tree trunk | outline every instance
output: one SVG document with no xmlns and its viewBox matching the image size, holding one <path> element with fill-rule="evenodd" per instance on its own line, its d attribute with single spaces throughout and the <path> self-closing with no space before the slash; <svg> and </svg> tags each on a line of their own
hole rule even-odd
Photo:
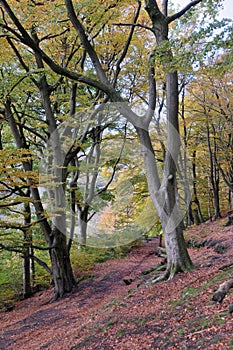
<svg viewBox="0 0 233 350">
<path fill-rule="evenodd" d="M 212 298 L 213 301 L 221 303 L 225 297 L 227 293 L 233 286 L 233 279 L 230 279 L 221 284 L 218 289 L 214 294 Z"/>
<path fill-rule="evenodd" d="M 28 230 L 24 230 L 24 234 L 23 253 L 23 296 L 24 298 L 28 298 L 32 294 L 31 275 L 31 261 L 30 254 L 31 240 L 30 242 L 31 234 L 30 229 Z"/>
<path fill-rule="evenodd" d="M 55 290 L 54 289 L 55 295 L 55 299 L 62 298 L 66 292 L 71 292 L 75 284 L 75 279 L 73 273 L 68 250 L 66 242 L 66 236 L 56 228 L 55 229 L 54 236 L 55 238 L 53 247 L 50 251 L 50 255 L 52 266 L 52 274 Z"/>
<path fill-rule="evenodd" d="M 196 165 L 196 150 L 193 151 L 192 163 L 193 181 L 193 195 L 194 197 L 193 202 L 196 204 L 197 208 L 194 208 L 194 221 L 195 223 L 198 222 L 198 224 L 204 222 L 204 219 L 202 213 L 200 204 L 197 193 L 197 182 Z"/>
<path fill-rule="evenodd" d="M 86 246 L 87 240 L 87 227 L 88 217 L 88 213 L 89 205 L 88 207 L 84 207 L 84 209 L 80 208 L 78 208 L 79 212 L 79 242 L 81 246 L 81 247 Z"/>
<path fill-rule="evenodd" d="M 158 175 L 158 173 L 155 161 L 154 152 L 150 139 L 149 132 L 140 128 L 136 128 L 139 137 L 143 152 L 144 160 L 147 176 L 148 186 L 152 200 L 160 218 L 164 234 L 164 240 L 167 253 L 167 269 L 165 275 L 161 278 L 172 278 L 176 272 L 184 271 L 185 272 L 192 269 L 192 263 L 187 250 L 183 234 L 183 219 L 180 210 L 178 198 L 177 194 L 176 179 L 172 174 L 175 170 L 175 169 L 172 157 L 166 157 L 166 166 L 163 183 L 161 185 Z"/>
<path fill-rule="evenodd" d="M 52 266 L 52 275 L 55 286 L 55 299 L 62 297 L 66 292 L 70 292 L 75 284 L 75 281 L 70 260 L 69 253 L 66 242 L 66 228 L 64 211 L 65 205 L 64 191 L 62 185 L 58 185 L 55 189 L 56 203 L 56 214 L 53 220 L 53 230 L 51 227 L 46 217 L 39 191 L 32 179 L 29 184 L 36 215 L 40 223 L 40 226 L 44 235 L 50 251 L 50 255 Z M 18 149 L 22 149 L 26 148 L 26 140 L 21 136 L 16 122 L 11 111 L 10 104 L 10 100 L 6 105 L 6 115 Z M 32 171 L 32 162 L 28 161 L 23 161 L 23 167 L 25 171 Z M 57 172 L 61 172 L 59 168 Z"/>
<path fill-rule="evenodd" d="M 190 271 L 193 266 L 190 258 L 188 253 L 185 241 L 183 234 L 183 219 L 179 204 L 176 181 L 175 177 L 168 180 L 166 190 L 167 193 L 166 198 L 162 212 L 161 219 L 162 226 L 164 233 L 164 238 L 167 255 L 167 269 L 164 277 L 169 279 L 174 277 L 177 272 L 183 272 Z"/>
<path fill-rule="evenodd" d="M 176 176 L 178 168 L 177 164 L 180 151 L 180 140 L 178 116 L 178 76 L 177 72 L 173 67 L 173 58 L 171 49 L 163 49 L 163 44 L 169 41 L 168 37 L 169 27 L 169 21 L 167 15 L 167 2 L 163 2 L 162 13 L 159 9 L 157 1 L 150 0 L 146 0 L 146 9 L 152 22 L 153 30 L 162 57 L 164 70 L 166 73 L 166 94 L 167 116 L 167 147 L 164 165 L 163 177 L 161 184 L 157 180 L 158 173 L 156 172 L 153 178 L 152 168 L 148 160 L 155 162 L 151 157 L 146 158 L 146 154 L 144 151 L 144 158 L 147 171 L 148 187 L 151 188 L 150 193 L 155 206 L 159 215 L 164 233 L 165 246 L 167 251 L 167 268 L 164 278 L 172 278 L 177 271 L 189 271 L 192 267 L 192 263 L 188 253 L 183 234 L 183 218 L 181 213 L 176 181 Z M 151 182 L 157 182 L 155 187 Z M 141 143 L 143 142 L 139 134 Z"/>
<path fill-rule="evenodd" d="M 214 161 L 214 153 L 216 158 L 216 143 L 214 138 L 213 137 L 214 146 L 214 150 L 212 150 L 210 135 L 210 131 L 209 126 L 208 119 L 206 119 L 206 131 L 208 150 L 209 154 L 210 168 L 210 181 L 212 186 L 214 203 L 214 218 L 215 220 L 219 218 L 221 218 L 220 206 L 219 195 L 219 171 L 217 168 L 217 166 Z M 206 113 L 205 109 L 204 112 Z"/>
<path fill-rule="evenodd" d="M 184 238 L 183 233 L 182 227 L 179 226 L 174 228 L 172 232 L 166 232 L 164 236 L 165 243 L 167 256 L 167 267 L 166 272 L 164 278 L 172 279 L 176 273 L 181 272 L 185 272 L 189 271 L 194 267 L 189 256 Z"/>
<path fill-rule="evenodd" d="M 186 208 L 185 221 L 186 227 L 187 227 L 193 224 L 194 220 L 192 211 L 191 198 L 191 194 L 188 173 L 188 159 L 187 150 L 188 146 L 187 131 L 185 116 L 185 84 L 184 84 L 182 89 L 181 110 L 181 117 L 183 121 L 183 140 L 184 146 L 183 163 L 181 158 L 181 169 L 183 169 L 183 175 L 182 173 L 181 175 L 179 171 L 179 176 L 182 180 L 184 189 L 184 199 Z"/>
<path fill-rule="evenodd" d="M 24 232 L 23 253 L 23 297 L 26 298 L 30 296 L 31 296 L 32 292 L 31 277 L 31 266 L 30 253 L 32 242 L 32 234 L 30 226 L 28 229 L 24 229 L 23 234 Z M 30 204 L 25 202 L 24 207 L 24 224 L 26 225 L 31 223 L 31 215 Z M 28 191 L 28 195 L 30 195 L 30 191 Z"/>
</svg>

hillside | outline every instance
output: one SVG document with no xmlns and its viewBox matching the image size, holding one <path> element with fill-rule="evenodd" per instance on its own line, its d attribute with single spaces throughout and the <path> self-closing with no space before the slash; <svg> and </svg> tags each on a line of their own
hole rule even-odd
<svg viewBox="0 0 233 350">
<path fill-rule="evenodd" d="M 53 289 L 38 293 L 33 297 L 18 303 L 13 311 L 0 314 L 1 333 L 0 342 L 0 350 L 22 350 L 29 349 L 72 350 L 81 349 L 85 350 L 170 349 L 233 349 L 233 328 L 232 315 L 228 312 L 229 304 L 233 303 L 233 294 L 229 293 L 221 304 L 212 302 L 212 296 L 214 292 L 223 281 L 232 277 L 233 273 L 233 266 L 218 270 L 220 267 L 233 261 L 233 226 L 223 226 L 228 219 L 224 218 L 216 222 L 207 222 L 199 226 L 191 227 L 186 233 L 186 237 L 193 246 L 189 248 L 190 256 L 197 267 L 192 273 L 180 274 L 170 281 L 149 285 L 148 280 L 152 278 L 153 273 L 145 275 L 141 273 L 160 263 L 162 259 L 155 254 L 156 247 L 158 243 L 157 239 L 132 249 L 130 253 L 123 259 L 115 259 L 99 264 L 90 272 L 70 295 L 53 303 L 47 303 L 53 296 Z M 134 280 L 129 286 L 122 279 L 130 279 Z"/>
</svg>

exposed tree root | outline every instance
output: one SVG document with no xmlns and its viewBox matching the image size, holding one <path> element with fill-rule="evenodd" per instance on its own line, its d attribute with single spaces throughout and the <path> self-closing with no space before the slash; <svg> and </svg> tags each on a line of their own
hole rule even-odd
<svg viewBox="0 0 233 350">
<path fill-rule="evenodd" d="M 175 277 L 174 276 L 178 273 L 180 272 L 184 272 L 182 273 L 190 271 L 193 269 L 193 265 L 191 265 L 186 268 L 182 268 L 178 266 L 171 266 L 171 267 L 166 269 L 166 270 L 163 275 L 158 276 L 151 281 L 152 284 L 163 281 L 170 280 Z"/>
<path fill-rule="evenodd" d="M 129 285 L 136 280 L 141 278 L 141 277 L 149 274 L 155 271 L 160 272 L 158 271 L 164 270 L 166 269 L 166 265 L 163 264 L 163 262 L 159 264 L 154 267 L 147 270 L 141 272 L 141 274 L 136 276 L 133 278 L 124 278 L 123 280 L 126 285 Z"/>
<path fill-rule="evenodd" d="M 220 267 L 219 266 L 219 270 L 223 270 L 227 269 L 233 265 L 233 261 L 232 261 L 227 264 L 225 264 Z"/>
<path fill-rule="evenodd" d="M 165 271 L 165 273 L 161 275 L 158 276 L 150 281 L 151 284 L 153 284 L 164 281 L 168 279 L 168 275 L 169 275 L 168 271 Z"/>
</svg>

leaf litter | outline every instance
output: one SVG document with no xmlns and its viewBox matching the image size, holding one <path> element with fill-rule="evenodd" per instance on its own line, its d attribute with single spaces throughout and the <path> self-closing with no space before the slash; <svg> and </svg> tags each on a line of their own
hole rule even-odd
<svg viewBox="0 0 233 350">
<path fill-rule="evenodd" d="M 93 269 L 91 279 L 85 279 L 77 285 L 74 291 L 62 299 L 52 303 L 47 303 L 53 296 L 53 289 L 39 292 L 32 297 L 17 303 L 13 311 L 0 314 L 0 350 L 46 349 L 53 350 L 75 350 L 79 349 L 88 350 L 124 350 L 187 349 L 191 350 L 198 349 L 233 349 L 233 317 L 228 310 L 228 306 L 233 303 L 233 294 L 231 290 L 221 304 L 212 302 L 212 295 L 219 285 L 233 275 L 233 265 L 221 270 L 222 265 L 229 264 L 233 259 L 233 231 L 232 226 L 223 226 L 227 218 L 214 222 L 206 222 L 198 226 L 193 226 L 185 232 L 186 238 L 192 243 L 188 251 L 196 267 L 192 272 L 177 274 L 172 280 L 155 284 L 149 284 L 154 275 L 142 273 L 161 263 L 162 258 L 155 254 L 158 243 L 158 238 L 135 247 L 122 259 L 116 258 L 96 265 Z M 220 243 L 225 249 L 215 249 Z M 129 285 L 125 284 L 124 279 L 131 280 Z"/>
</svg>

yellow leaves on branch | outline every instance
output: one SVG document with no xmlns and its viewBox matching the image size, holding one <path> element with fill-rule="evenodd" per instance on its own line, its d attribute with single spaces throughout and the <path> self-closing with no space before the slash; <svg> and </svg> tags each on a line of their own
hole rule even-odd
<svg viewBox="0 0 233 350">
<path fill-rule="evenodd" d="M 22 166 L 22 162 L 28 162 L 32 160 L 34 156 L 33 152 L 27 149 L 11 150 L 2 149 L 4 150 L 0 150 L 0 176 L 1 182 L 9 186 L 20 186 L 26 183 L 28 184 L 29 182 L 34 184 L 36 187 L 39 181 L 38 171 L 25 171 Z"/>
</svg>

